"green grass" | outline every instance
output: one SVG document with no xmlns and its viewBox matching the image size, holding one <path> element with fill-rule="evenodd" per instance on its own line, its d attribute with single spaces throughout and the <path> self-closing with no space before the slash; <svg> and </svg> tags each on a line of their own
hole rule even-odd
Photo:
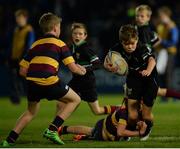
<svg viewBox="0 0 180 149">
<path fill-rule="evenodd" d="M 134 138 L 129 142 L 106 142 L 88 141 L 72 142 L 72 135 L 67 135 L 62 137 L 65 143 L 66 144 L 61 146 L 54 144 L 42 137 L 42 133 L 46 127 L 48 127 L 49 123 L 53 120 L 55 112 L 55 102 L 50 102 L 46 100 L 41 100 L 41 107 L 39 112 L 37 116 L 28 126 L 23 132 L 17 141 L 15 147 L 28 147 L 26 148 L 32 147 L 37 148 L 41 147 L 52 148 L 60 147 L 71 148 L 82 148 L 80 147 L 87 148 L 85 147 L 92 148 L 97 148 L 95 147 L 104 148 L 122 148 L 120 147 L 127 148 L 147 148 L 152 147 L 150 148 L 156 147 L 160 148 L 169 147 L 180 147 L 180 102 L 174 102 L 170 101 L 167 103 L 160 103 L 157 99 L 157 102 L 155 103 L 153 111 L 155 118 L 153 130 L 148 141 L 142 142 L 139 141 L 139 138 Z M 21 104 L 18 106 L 13 105 L 9 102 L 8 98 L 0 98 L 0 140 L 5 139 L 9 132 L 14 126 L 16 120 L 20 115 L 26 108 L 26 100 L 22 100 Z M 85 102 L 82 102 L 76 111 L 72 115 L 64 124 L 71 125 L 76 125 L 80 124 L 82 125 L 93 126 L 97 120 L 105 116 L 97 116 L 93 115 L 88 106 Z M 109 104 L 113 105 L 116 104 L 116 105 L 121 103 L 121 95 L 99 95 L 99 101 L 101 105 Z"/>
</svg>

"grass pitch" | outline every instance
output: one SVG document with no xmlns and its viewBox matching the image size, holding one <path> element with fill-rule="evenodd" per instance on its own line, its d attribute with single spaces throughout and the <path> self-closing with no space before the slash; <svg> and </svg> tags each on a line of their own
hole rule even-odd
<svg viewBox="0 0 180 149">
<path fill-rule="evenodd" d="M 154 106 L 153 111 L 155 118 L 153 130 L 148 140 L 144 142 L 140 142 L 138 137 L 133 139 L 128 142 L 110 142 L 86 141 L 82 141 L 76 142 L 72 141 L 72 135 L 66 135 L 61 138 L 65 141 L 65 145 L 58 145 L 54 144 L 42 137 L 42 133 L 44 129 L 48 127 L 49 123 L 53 120 L 55 112 L 55 108 L 56 102 L 52 102 L 45 100 L 41 100 L 41 107 L 39 112 L 37 116 L 23 132 L 20 136 L 16 143 L 14 147 L 23 148 L 31 148 L 29 147 L 38 148 L 54 148 L 58 147 L 63 148 L 98 148 L 96 147 L 103 148 L 122 148 L 120 147 L 127 148 L 152 148 L 156 147 L 161 148 L 176 147 L 180 148 L 180 101 L 173 102 L 171 99 L 168 103 L 162 103 L 157 100 Z M 10 131 L 14 126 L 16 120 L 20 115 L 26 108 L 26 102 L 25 97 L 19 106 L 15 106 L 10 103 L 8 98 L 0 98 L 0 140 L 5 139 Z M 86 102 L 81 102 L 80 106 L 77 109 L 65 123 L 67 125 L 76 125 L 80 124 L 81 125 L 94 126 L 96 121 L 105 116 L 95 116 L 90 110 Z M 120 104 L 122 100 L 122 95 L 100 95 L 99 98 L 100 105 L 111 104 L 111 105 Z"/>
</svg>

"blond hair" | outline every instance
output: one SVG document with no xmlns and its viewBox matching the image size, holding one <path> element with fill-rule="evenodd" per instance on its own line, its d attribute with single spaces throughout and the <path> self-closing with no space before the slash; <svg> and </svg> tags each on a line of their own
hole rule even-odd
<svg viewBox="0 0 180 149">
<path fill-rule="evenodd" d="M 171 9 L 166 6 L 163 6 L 158 9 L 158 13 L 163 13 L 167 15 L 169 17 L 173 16 L 172 15 L 172 11 L 170 10 Z"/>
<path fill-rule="evenodd" d="M 76 22 L 72 24 L 71 27 L 71 32 L 72 32 L 77 28 L 85 29 L 84 30 L 86 35 L 87 33 L 87 28 L 85 24 Z"/>
<path fill-rule="evenodd" d="M 18 9 L 17 11 L 16 9 L 15 16 L 16 17 L 23 15 L 24 17 L 28 17 L 28 11 L 25 9 Z"/>
<path fill-rule="evenodd" d="M 54 25 L 61 24 L 62 19 L 56 15 L 52 13 L 48 12 L 49 13 L 45 13 L 40 17 L 39 22 L 40 28 L 42 29 L 43 33 L 45 33 L 49 32 L 53 29 Z"/>
<path fill-rule="evenodd" d="M 138 12 L 146 10 L 148 12 L 149 18 L 152 14 L 152 11 L 150 7 L 151 6 L 145 5 L 140 5 L 136 7 L 135 11 L 136 15 Z"/>
</svg>

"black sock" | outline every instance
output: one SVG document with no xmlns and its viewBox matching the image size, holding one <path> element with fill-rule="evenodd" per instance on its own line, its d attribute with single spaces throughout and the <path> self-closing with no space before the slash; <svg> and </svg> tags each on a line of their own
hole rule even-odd
<svg viewBox="0 0 180 149">
<path fill-rule="evenodd" d="M 153 122 L 149 120 L 145 120 L 145 122 L 147 125 L 146 131 L 145 132 L 143 136 L 145 136 L 149 134 L 150 133 L 153 126 Z"/>
<path fill-rule="evenodd" d="M 7 142 L 10 143 L 15 143 L 15 142 L 17 139 L 19 135 L 14 131 L 12 130 L 9 134 L 7 138 L 6 139 Z"/>
<path fill-rule="evenodd" d="M 68 126 L 63 126 L 62 130 L 62 134 L 68 134 L 67 130 Z"/>
<path fill-rule="evenodd" d="M 153 122 L 149 120 L 145 120 L 146 125 L 147 123 L 147 128 L 152 128 L 153 126 Z"/>
<path fill-rule="evenodd" d="M 56 116 L 53 122 L 50 124 L 49 129 L 49 130 L 53 131 L 57 131 L 59 127 L 63 124 L 64 121 L 61 117 L 57 116 Z"/>
</svg>

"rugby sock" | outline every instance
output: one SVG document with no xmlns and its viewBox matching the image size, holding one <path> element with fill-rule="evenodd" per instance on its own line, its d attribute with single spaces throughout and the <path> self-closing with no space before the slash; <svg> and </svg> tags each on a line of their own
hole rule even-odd
<svg viewBox="0 0 180 149">
<path fill-rule="evenodd" d="M 67 126 L 63 126 L 62 129 L 62 134 L 68 134 L 67 128 L 69 127 Z"/>
<path fill-rule="evenodd" d="M 107 114 L 113 113 L 116 109 L 120 108 L 120 106 L 113 106 L 107 105 L 105 106 L 104 107 L 104 113 Z"/>
<path fill-rule="evenodd" d="M 61 117 L 57 116 L 56 116 L 54 120 L 49 126 L 49 130 L 53 131 L 57 131 L 60 126 L 62 125 L 64 121 Z"/>
<path fill-rule="evenodd" d="M 145 122 L 147 125 L 147 127 L 144 135 L 145 135 L 149 134 L 153 126 L 153 121 L 147 120 L 145 120 Z"/>
<path fill-rule="evenodd" d="M 58 128 L 58 132 L 59 136 L 63 135 L 64 134 L 68 134 L 67 128 L 69 127 L 67 126 L 62 126 Z"/>
<path fill-rule="evenodd" d="M 174 90 L 170 89 L 167 89 L 166 95 L 164 96 L 169 97 L 171 97 L 180 99 L 180 92 L 178 92 Z"/>
<path fill-rule="evenodd" d="M 145 122 L 147 125 L 147 127 L 151 128 L 153 125 L 153 121 L 147 120 L 145 120 Z"/>
<path fill-rule="evenodd" d="M 6 139 L 7 142 L 10 143 L 15 143 L 15 142 L 17 139 L 19 135 L 14 131 L 12 130 L 9 134 L 7 138 Z"/>
</svg>

